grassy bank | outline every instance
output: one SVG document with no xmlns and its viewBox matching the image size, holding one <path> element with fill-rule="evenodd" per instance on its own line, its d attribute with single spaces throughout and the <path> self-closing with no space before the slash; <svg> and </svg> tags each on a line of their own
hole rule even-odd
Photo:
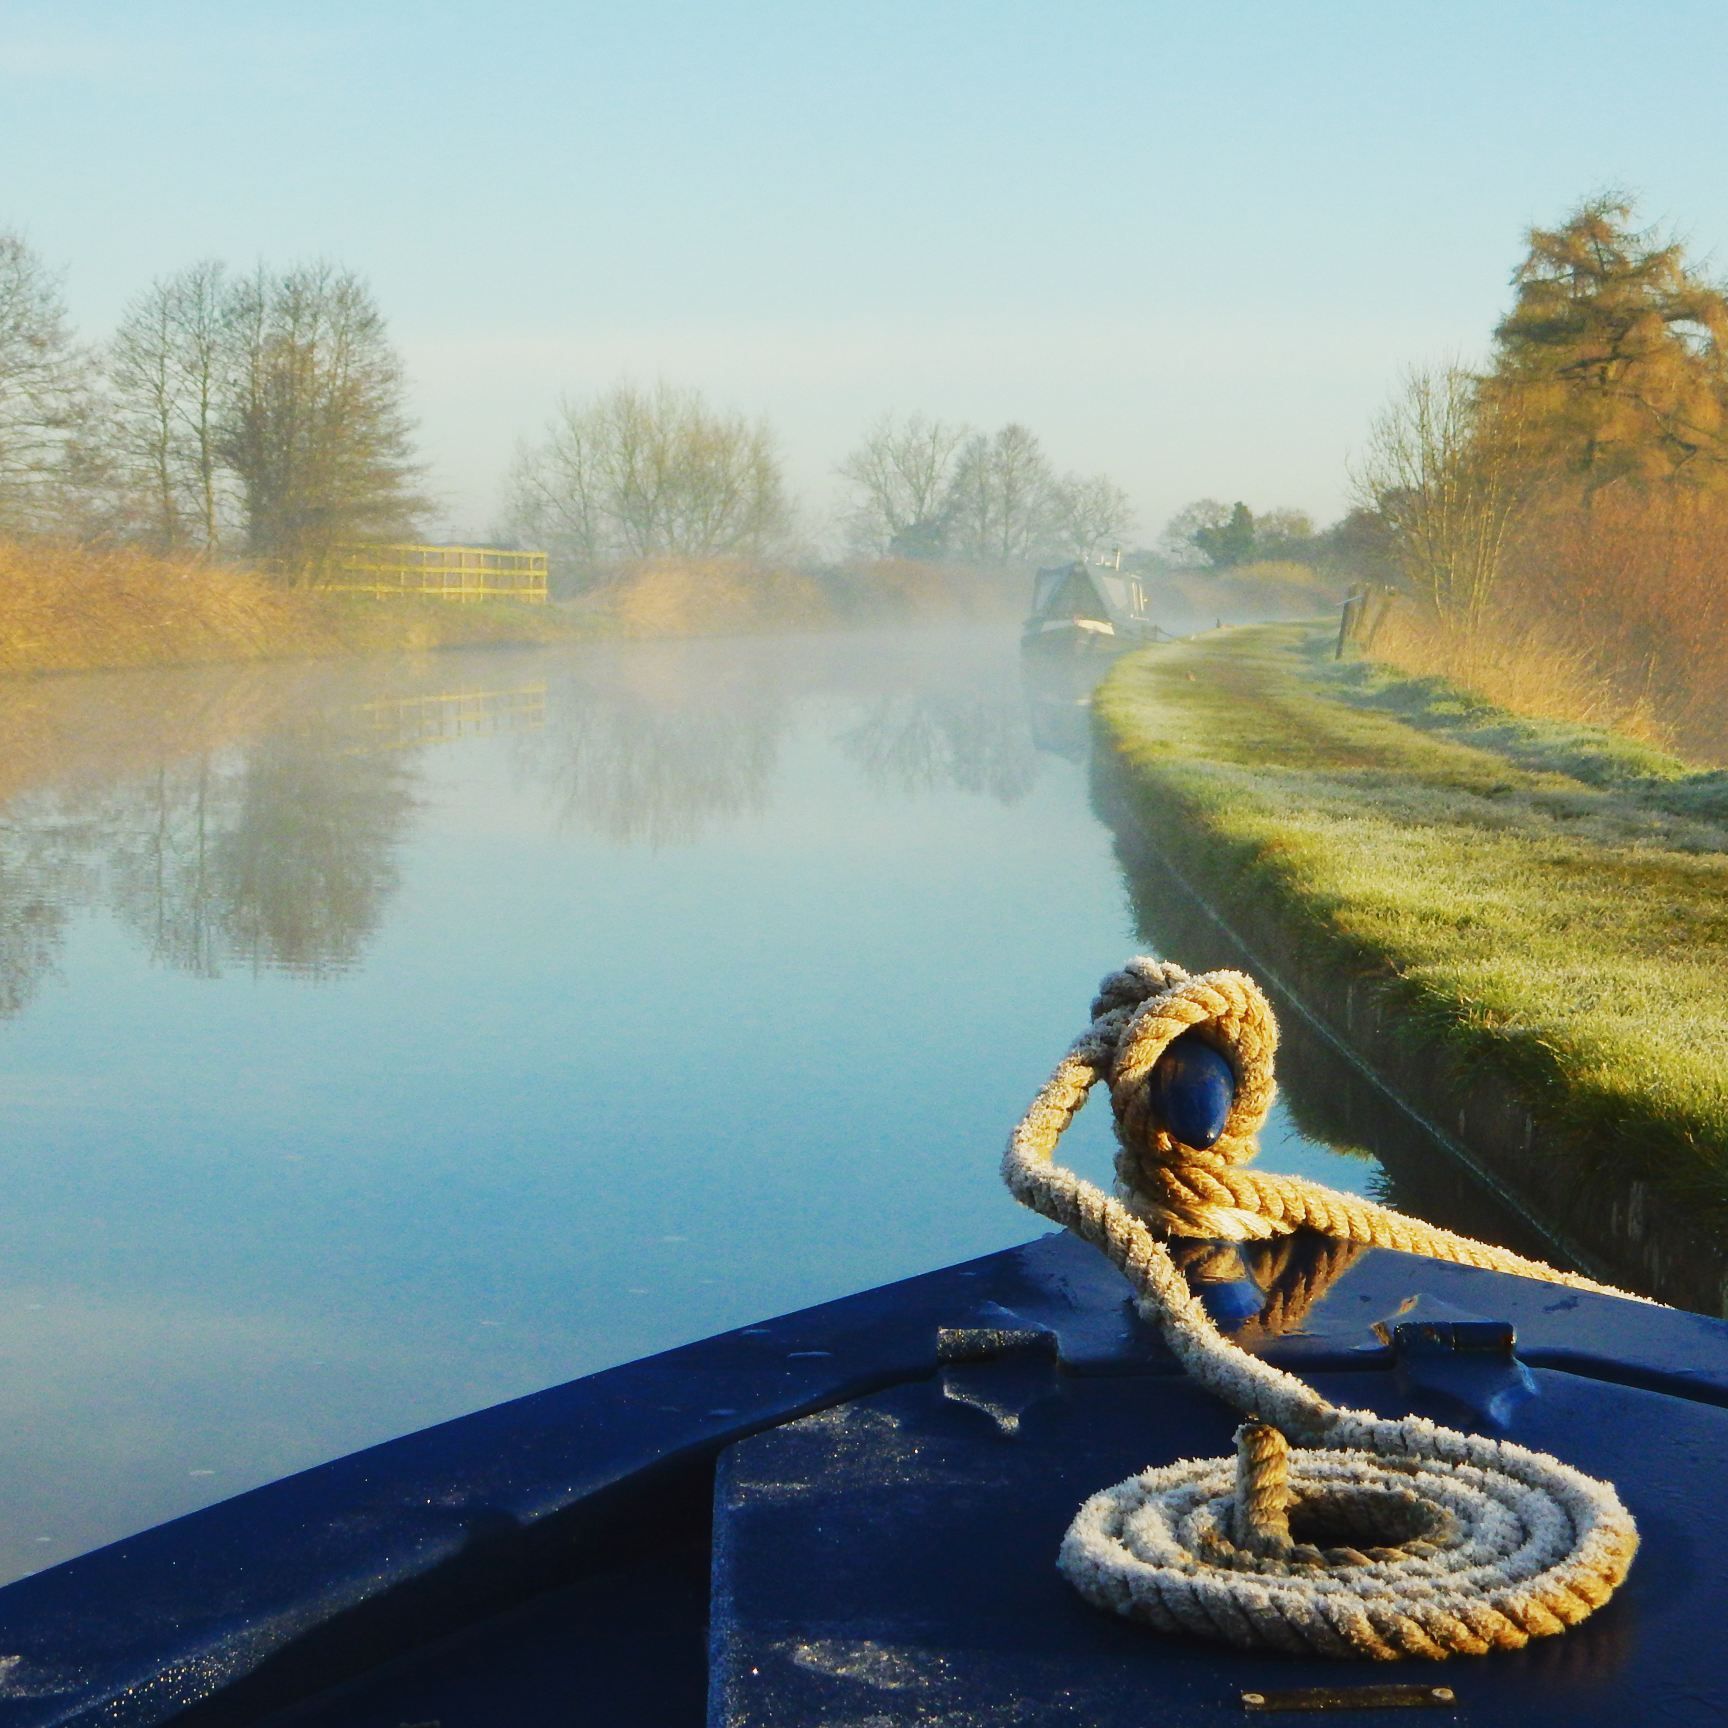
<svg viewBox="0 0 1728 1728">
<path fill-rule="evenodd" d="M 1581 725 L 1514 718 L 1438 681 L 1329 659 L 1328 631 L 1278 625 L 1217 634 L 1125 660 L 1098 693 L 1097 716 L 1122 759 L 1139 820 L 1231 912 L 1279 931 L 1281 952 L 1306 975 L 1365 981 L 1385 1008 L 1386 1034 L 1426 1057 L 1445 1085 L 1491 1085 L 1519 1102 L 1552 1150 L 1563 1145 L 1570 1180 L 1601 1192 L 1638 1182 L 1678 1203 L 1718 1242 L 1728 1242 L 1728 774 L 1700 774 L 1648 745 Z"/>
<path fill-rule="evenodd" d="M 0 675 L 247 661 L 562 640 L 576 632 L 569 620 L 550 609 L 502 601 L 474 604 L 403 598 L 379 600 L 284 589 L 243 570 L 156 558 L 140 553 L 0 541 Z"/>
</svg>

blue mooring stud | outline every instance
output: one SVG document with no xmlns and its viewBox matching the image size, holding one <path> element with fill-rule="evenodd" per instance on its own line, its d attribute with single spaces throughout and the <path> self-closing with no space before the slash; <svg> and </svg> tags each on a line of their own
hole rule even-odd
<svg viewBox="0 0 1728 1728">
<path fill-rule="evenodd" d="M 1199 1149 L 1210 1148 L 1223 1133 L 1235 1095 L 1235 1074 L 1227 1058 L 1213 1046 L 1188 1032 L 1173 1040 L 1156 1062 L 1148 1079 L 1152 1114 L 1179 1143 Z"/>
</svg>

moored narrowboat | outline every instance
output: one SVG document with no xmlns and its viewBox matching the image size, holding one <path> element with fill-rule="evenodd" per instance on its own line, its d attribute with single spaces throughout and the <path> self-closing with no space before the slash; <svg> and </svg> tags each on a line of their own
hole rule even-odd
<svg viewBox="0 0 1728 1728">
<path fill-rule="evenodd" d="M 1114 653 L 1169 638 L 1149 615 L 1146 588 L 1139 577 L 1111 566 L 1100 566 L 1077 560 L 1069 564 L 1039 570 L 1035 577 L 1031 612 L 1022 629 L 1022 647 L 1041 652 L 1089 654 Z"/>
</svg>

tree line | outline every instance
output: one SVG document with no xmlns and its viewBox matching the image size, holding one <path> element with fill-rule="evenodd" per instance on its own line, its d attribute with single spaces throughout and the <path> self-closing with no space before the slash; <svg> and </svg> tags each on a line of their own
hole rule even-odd
<svg viewBox="0 0 1728 1728">
<path fill-rule="evenodd" d="M 618 561 L 665 557 L 763 556 L 786 551 L 799 530 L 776 441 L 766 423 L 712 407 L 699 391 L 663 383 L 650 389 L 624 383 L 587 399 L 565 399 L 538 440 L 521 447 L 510 472 L 504 516 L 509 533 L 547 546 L 571 568 L 597 572 Z M 1013 422 L 988 435 L 964 424 L 914 414 L 879 419 L 835 469 L 842 489 L 838 526 L 849 554 L 999 567 L 1021 566 L 1047 558 L 1096 556 L 1125 541 L 1134 521 L 1125 491 L 1106 475 L 1060 474 L 1029 427 Z"/>
<path fill-rule="evenodd" d="M 342 543 L 408 534 L 423 511 L 402 367 L 369 289 L 354 273 L 325 261 L 233 273 L 219 261 L 202 261 L 156 281 L 129 302 L 111 339 L 92 348 L 73 338 L 57 279 L 18 235 L 0 232 L 0 533 L 51 533 L 134 542 L 163 553 L 239 554 L 298 573 Z"/>
<path fill-rule="evenodd" d="M 239 272 L 204 259 L 156 280 L 129 300 L 111 337 L 92 346 L 73 336 L 58 278 L 18 235 L 0 230 L 0 532 L 136 543 L 160 554 L 241 557 L 291 574 L 309 571 L 345 544 L 413 535 L 426 512 L 403 368 L 371 290 L 354 272 L 325 260 Z M 497 532 L 506 539 L 548 547 L 571 572 L 591 574 L 630 559 L 782 556 L 796 547 L 802 528 L 772 428 L 675 384 L 623 385 L 562 402 L 538 439 L 523 444 L 510 469 Z M 1059 472 L 1030 428 L 1013 422 L 991 433 L 918 414 L 880 419 L 838 466 L 841 532 L 851 553 L 1002 567 L 1105 552 L 1125 542 L 1133 523 L 1125 491 L 1110 477 Z"/>
<path fill-rule="evenodd" d="M 58 280 L 19 236 L 0 231 L 0 533 L 49 533 L 137 544 L 166 555 L 241 557 L 291 574 L 310 571 L 342 545 L 415 535 L 426 513 L 402 364 L 371 291 L 355 273 L 327 260 L 238 272 L 208 259 L 158 279 L 131 299 L 107 341 L 85 345 L 71 333 Z M 584 398 L 565 398 L 538 438 L 522 444 L 510 468 L 496 531 L 505 541 L 547 547 L 576 582 L 630 560 L 785 557 L 808 535 L 788 485 L 777 439 L 766 422 L 711 404 L 699 390 L 664 382 L 647 388 L 625 382 Z M 834 469 L 841 493 L 833 529 L 853 557 L 908 559 L 1006 570 L 1128 548 L 1135 522 L 1125 489 L 1109 474 L 1060 471 L 1031 427 L 1013 421 L 992 431 L 914 412 L 877 419 Z M 1332 544 L 1303 513 L 1199 501 L 1180 514 L 1140 562 L 1217 566 L 1322 555 Z"/>
<path fill-rule="evenodd" d="M 1014 421 L 989 434 L 966 425 L 914 414 L 882 417 L 836 470 L 847 490 L 844 523 L 853 551 L 882 556 L 947 559 L 981 565 L 1027 564 L 1054 557 L 1092 557 L 1124 544 L 1135 521 L 1126 492 L 1106 474 L 1059 474 L 1031 429 Z"/>
<path fill-rule="evenodd" d="M 1169 520 L 1153 551 L 1164 563 L 1181 568 L 1203 567 L 1223 570 L 1260 562 L 1334 562 L 1350 537 L 1342 523 L 1319 531 L 1309 513 L 1292 507 L 1277 507 L 1256 513 L 1242 500 L 1229 504 L 1207 497 L 1190 503 Z"/>
<path fill-rule="evenodd" d="M 1608 717 L 1720 760 L 1728 747 L 1728 289 L 1692 262 L 1683 243 L 1641 223 L 1631 199 L 1609 192 L 1584 199 L 1553 226 L 1531 227 L 1510 278 L 1511 297 L 1482 364 L 1451 361 L 1410 370 L 1372 425 L 1352 469 L 1352 507 L 1340 521 L 1320 530 L 1301 512 L 1198 499 L 1172 518 L 1146 559 L 1224 571 L 1259 562 L 1295 561 L 1405 597 L 1403 632 L 1423 666 L 1463 676 L 1494 693 L 1520 682 L 1572 717 Z"/>
<path fill-rule="evenodd" d="M 711 407 L 699 391 L 661 383 L 650 390 L 626 383 L 588 400 L 564 399 L 538 442 L 519 449 L 508 479 L 504 513 L 507 533 L 547 548 L 567 571 L 590 574 L 618 562 L 663 557 L 761 556 L 777 549 L 792 535 L 793 515 L 776 446 L 767 424 Z"/>
</svg>

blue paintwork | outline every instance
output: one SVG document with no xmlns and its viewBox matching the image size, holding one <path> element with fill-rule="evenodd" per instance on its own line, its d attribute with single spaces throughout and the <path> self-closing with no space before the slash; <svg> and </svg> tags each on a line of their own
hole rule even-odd
<svg viewBox="0 0 1728 1728">
<path fill-rule="evenodd" d="M 1227 1449 L 1232 1416 L 1195 1389 L 1127 1305 L 1123 1283 L 1091 1248 L 1054 1235 L 1015 1250 L 706 1341 L 447 1424 L 293 1477 L 0 1590 L 0 1728 L 182 1722 L 397 1728 L 398 1723 L 697 1722 L 704 1716 L 710 1506 L 717 1472 L 714 1720 L 792 1723 L 845 1712 L 907 1721 L 965 1693 L 964 1719 L 985 1719 L 991 1692 L 1051 1700 L 1052 1721 L 1239 1721 L 1241 1686 L 1303 1683 L 1326 1667 L 1164 1640 L 1094 1613 L 1058 1583 L 1049 1563 L 1062 1527 L 1084 1494 L 1151 1462 Z M 1583 1627 L 1521 1654 L 1448 1667 L 1475 1724 L 1656 1720 L 1684 1705 L 1697 1722 L 1726 1691 L 1713 1668 L 1728 1582 L 1712 1555 L 1728 1551 L 1728 1324 L 1374 1250 L 1353 1263 L 1289 1333 L 1253 1345 L 1327 1391 L 1392 1413 L 1417 1406 L 1537 1445 L 1617 1480 L 1646 1541 L 1623 1595 Z M 1235 1310 L 1249 1305 L 1247 1276 L 1224 1282 Z M 771 1506 L 773 1472 L 801 1486 Z"/>
<path fill-rule="evenodd" d="M 1244 1279 L 1231 1280 L 1191 1279 L 1191 1287 L 1214 1324 L 1226 1332 L 1234 1331 L 1259 1313 L 1264 1303 L 1264 1293 L 1252 1281 Z"/>
<path fill-rule="evenodd" d="M 1724 1696 L 1715 1645 L 1728 1612 L 1728 1579 L 1715 1559 L 1728 1532 L 1718 1473 L 1728 1450 L 1728 1411 L 1543 1370 L 1512 1434 L 1616 1479 L 1641 1526 L 1644 1547 L 1627 1584 L 1608 1607 L 1564 1636 L 1491 1658 L 1387 1669 L 1341 1660 L 1257 1653 L 1163 1636 L 1087 1607 L 1057 1575 L 1052 1561 L 1079 1501 L 1155 1461 L 1229 1454 L 1235 1417 L 1184 1379 L 1066 1377 L 1046 1367 L 1041 1385 L 1019 1364 L 1019 1422 L 1009 1436 L 934 1381 L 897 1386 L 821 1418 L 775 1429 L 731 1449 L 720 1466 L 715 1606 L 714 1728 L 784 1728 L 845 1720 L 1022 1722 L 1027 1701 L 1044 1709 L 1036 1720 L 1101 1728 L 1242 1723 L 1242 1690 L 1438 1679 L 1457 1690 L 1460 1718 L 1473 1723 L 1619 1728 L 1632 1721 L 1709 1722 Z M 1361 1369 L 1316 1377 L 1328 1398 L 1393 1414 L 1405 1407 L 1395 1375 Z"/>
<path fill-rule="evenodd" d="M 1202 1150 L 1211 1147 L 1223 1133 L 1235 1093 L 1235 1072 L 1223 1053 L 1190 1032 L 1175 1038 L 1158 1059 L 1148 1078 L 1149 1100 L 1153 1114 L 1179 1143 Z"/>
</svg>

